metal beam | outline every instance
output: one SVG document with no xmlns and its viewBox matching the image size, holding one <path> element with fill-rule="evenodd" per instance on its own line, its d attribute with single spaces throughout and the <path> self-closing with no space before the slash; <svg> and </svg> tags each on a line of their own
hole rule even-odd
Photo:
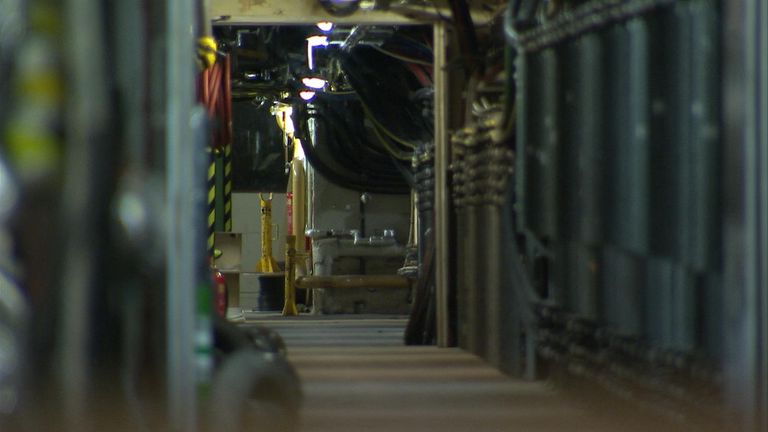
<svg viewBox="0 0 768 432">
<path fill-rule="evenodd" d="M 440 0 L 426 4 L 392 4 L 389 10 L 360 10 L 348 16 L 341 17 L 332 15 L 323 9 L 318 0 L 206 0 L 210 3 L 207 8 L 208 16 L 214 20 L 214 24 L 224 25 L 241 24 L 281 25 L 302 24 L 312 24 L 322 21 L 329 21 L 339 24 L 359 24 L 363 25 L 380 24 L 430 24 L 451 16 L 451 11 L 446 1 Z M 489 11 L 476 5 L 471 11 L 473 22 L 480 25 L 490 22 L 498 15 L 499 11 Z"/>
<path fill-rule="evenodd" d="M 295 284 L 296 288 L 304 289 L 327 288 L 410 288 L 411 282 L 407 277 L 395 275 L 337 275 L 335 276 L 305 276 L 297 278 Z"/>
<path fill-rule="evenodd" d="M 415 23 L 415 21 L 402 15 L 386 11 L 359 11 L 347 17 L 335 17 L 326 12 L 317 0 L 210 0 L 209 14 L 216 24 L 270 24 L 281 25 L 315 23 L 321 21 L 329 21 L 339 24 L 402 24 Z"/>
</svg>

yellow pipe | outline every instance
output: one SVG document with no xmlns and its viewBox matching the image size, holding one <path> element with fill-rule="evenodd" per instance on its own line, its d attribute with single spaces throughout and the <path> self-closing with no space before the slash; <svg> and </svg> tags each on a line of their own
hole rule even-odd
<svg viewBox="0 0 768 432">
<path fill-rule="evenodd" d="M 292 199 L 292 219 L 293 235 L 295 236 L 296 264 L 296 269 L 297 275 L 303 275 L 307 274 L 305 242 L 306 198 L 305 172 L 302 160 L 296 157 L 291 162 L 291 190 L 293 194 Z M 299 144 L 297 139 L 295 145 Z"/>
<path fill-rule="evenodd" d="M 335 275 L 333 276 L 305 276 L 297 278 L 295 282 L 295 288 L 307 289 L 324 288 L 408 288 L 412 285 L 409 278 L 403 276 L 393 275 Z"/>
<path fill-rule="evenodd" d="M 259 194 L 261 209 L 261 257 L 256 267 L 256 272 L 273 273 L 280 270 L 278 265 L 272 254 L 272 207 L 271 203 L 273 196 L 271 192 L 268 198 L 264 198 L 263 194 Z"/>
<path fill-rule="evenodd" d="M 282 312 L 282 316 L 294 316 L 298 315 L 298 311 L 296 305 L 295 287 L 294 283 L 295 279 L 295 255 L 296 257 L 295 240 L 296 235 L 288 235 L 286 238 L 286 260 L 284 298 L 284 308 Z"/>
</svg>

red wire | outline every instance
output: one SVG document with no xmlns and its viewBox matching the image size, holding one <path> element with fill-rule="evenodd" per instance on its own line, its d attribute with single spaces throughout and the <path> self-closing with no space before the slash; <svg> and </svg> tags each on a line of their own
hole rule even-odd
<svg viewBox="0 0 768 432">
<path fill-rule="evenodd" d="M 213 116 L 215 115 L 215 105 L 216 101 L 219 97 L 220 86 L 218 82 L 219 82 L 221 74 L 221 70 L 220 66 L 217 62 L 212 68 L 211 79 L 210 81 L 212 86 L 210 102 L 208 105 L 210 115 Z"/>
<path fill-rule="evenodd" d="M 211 146 L 220 150 L 232 143 L 232 108 L 231 75 L 231 58 L 228 54 L 222 62 L 217 62 L 210 68 L 204 70 L 200 77 L 198 98 L 205 107 L 211 119 L 215 121 L 215 128 L 211 133 Z"/>
<path fill-rule="evenodd" d="M 224 77 L 223 81 L 224 91 L 224 105 L 223 122 L 225 133 L 224 135 L 225 139 L 225 145 L 231 145 L 232 141 L 232 104 L 231 81 L 231 59 L 230 55 L 226 55 L 224 62 Z"/>
<path fill-rule="evenodd" d="M 203 105 L 207 106 L 208 102 L 208 70 L 206 69 L 202 71 L 202 72 L 198 82 L 199 94 L 198 96 L 200 101 Z"/>
<path fill-rule="evenodd" d="M 416 77 L 422 86 L 427 86 L 431 85 L 431 79 L 427 74 L 419 65 L 408 63 L 407 66 Z"/>
</svg>

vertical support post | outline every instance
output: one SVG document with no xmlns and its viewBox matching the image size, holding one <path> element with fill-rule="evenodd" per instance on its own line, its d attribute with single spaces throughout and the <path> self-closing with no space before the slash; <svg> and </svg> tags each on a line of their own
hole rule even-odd
<svg viewBox="0 0 768 432">
<path fill-rule="evenodd" d="M 194 108 L 194 38 L 193 31 L 195 2 L 184 0 L 167 0 L 166 108 L 167 112 L 166 137 L 166 193 L 168 206 L 166 214 L 166 245 L 167 267 L 166 293 L 167 303 L 167 354 L 166 361 L 169 420 L 170 429 L 176 431 L 196 431 L 195 353 L 194 348 L 196 298 L 195 294 L 197 237 L 203 233 L 201 226 L 196 226 L 200 209 L 195 206 L 196 196 L 202 192 L 192 185 L 198 185 L 195 160 L 198 148 L 190 148 L 190 143 L 196 143 L 192 123 Z M 204 118 L 201 112 L 197 121 L 203 124 Z"/>
<path fill-rule="evenodd" d="M 290 180 L 292 183 L 292 223 L 293 233 L 295 237 L 295 248 L 297 252 L 296 267 L 297 275 L 304 275 L 308 274 L 306 262 L 306 242 L 305 238 L 306 222 L 306 179 L 303 161 L 295 157 L 291 162 L 291 173 Z"/>
<path fill-rule="evenodd" d="M 766 267 L 768 248 L 768 124 L 765 119 L 768 109 L 768 35 L 768 6 L 761 0 L 725 1 L 723 15 L 723 59 L 724 185 L 724 244 L 723 250 L 724 262 L 724 367 L 726 400 L 732 412 L 734 429 L 764 432 L 768 430 L 768 274 Z"/>
<path fill-rule="evenodd" d="M 282 314 L 284 316 L 297 316 L 298 312 L 296 307 L 295 294 L 295 264 L 296 250 L 295 245 L 296 239 L 296 235 L 288 235 L 286 238 L 286 257 L 284 307 Z"/>
<path fill-rule="evenodd" d="M 448 73 L 446 68 L 448 35 L 445 23 L 441 22 L 435 24 L 433 28 L 434 48 L 434 68 L 435 144 L 435 233 L 436 307 L 436 331 L 438 347 L 447 347 L 451 340 L 449 321 L 449 238 L 449 227 L 450 213 L 447 178 L 447 174 L 450 161 L 449 156 L 449 146 L 447 130 L 448 124 Z"/>
<path fill-rule="evenodd" d="M 215 237 L 217 213 L 216 208 L 216 200 L 217 196 L 216 189 L 216 158 L 215 151 L 211 149 L 209 155 L 209 164 L 207 172 L 207 186 L 208 190 L 207 199 L 208 206 L 207 211 L 207 224 L 208 228 L 207 247 L 208 257 L 214 257 Z"/>
<path fill-rule="evenodd" d="M 215 200 L 215 231 L 224 231 L 224 209 L 225 205 L 224 188 L 224 169 L 223 152 L 218 151 L 214 153 L 215 155 Z"/>
<path fill-rule="evenodd" d="M 108 109 L 109 97 L 105 84 L 106 72 L 101 61 L 106 50 L 103 40 L 104 30 L 99 19 L 103 11 L 99 2 L 84 0 L 69 0 L 60 6 L 68 38 L 66 48 L 60 52 L 67 60 L 63 62 L 72 79 L 68 83 L 67 106 L 48 109 L 66 109 L 63 119 L 67 123 L 66 156 L 64 160 L 61 218 L 66 230 L 61 247 L 63 261 L 59 275 L 59 293 L 65 300 L 58 311 L 60 318 L 56 331 L 53 363 L 57 369 L 54 375 L 62 395 L 65 423 L 62 430 L 76 430 L 78 425 L 89 426 L 88 398 L 94 393 L 93 374 L 87 366 L 92 359 L 88 354 L 94 343 L 90 326 L 97 322 L 89 314 L 94 305 L 98 259 L 100 248 L 96 230 L 103 225 L 98 214 L 105 198 L 92 181 L 99 173 L 98 165 L 102 163 L 98 140 L 105 137 L 103 127 L 109 121 Z"/>
<path fill-rule="evenodd" d="M 231 233 L 232 227 L 232 144 L 234 140 L 232 118 L 233 118 L 232 103 L 232 85 L 231 81 L 232 69 L 232 56 L 227 54 L 224 61 L 223 84 L 225 111 L 224 116 L 225 140 L 223 160 L 223 199 L 224 203 L 223 208 L 223 230 Z"/>
<path fill-rule="evenodd" d="M 223 156 L 224 171 L 224 231 L 231 232 L 232 230 L 232 154 L 231 156 L 232 148 L 231 144 L 227 144 L 224 148 L 224 158 Z"/>
</svg>

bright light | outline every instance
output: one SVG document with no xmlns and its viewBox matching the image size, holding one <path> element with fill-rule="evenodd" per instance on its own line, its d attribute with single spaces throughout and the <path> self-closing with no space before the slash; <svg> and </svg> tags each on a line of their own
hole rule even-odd
<svg viewBox="0 0 768 432">
<path fill-rule="evenodd" d="M 315 94 L 315 92 L 310 90 L 303 90 L 299 92 L 299 96 L 305 101 L 309 101 L 314 98 Z"/>
<path fill-rule="evenodd" d="M 306 39 L 309 44 L 313 46 L 327 46 L 328 42 L 328 37 L 324 35 L 314 35 L 312 36 L 311 36 Z"/>
<path fill-rule="evenodd" d="M 279 104 L 272 107 L 270 111 L 276 118 L 278 126 L 283 130 L 286 134 L 291 135 L 295 132 L 295 128 L 292 119 L 292 106 L 284 104 Z"/>
<path fill-rule="evenodd" d="M 295 133 L 295 130 L 291 114 L 287 111 L 284 121 L 284 129 L 286 133 L 287 134 L 291 135 Z"/>
<path fill-rule="evenodd" d="M 325 80 L 321 78 L 311 77 L 306 77 L 302 79 L 302 83 L 306 86 L 310 88 L 316 89 L 320 89 L 324 88 L 326 84 Z"/>
<path fill-rule="evenodd" d="M 334 24 L 331 22 L 326 21 L 322 21 L 317 23 L 317 27 L 322 31 L 324 32 L 328 32 L 333 29 Z"/>
<path fill-rule="evenodd" d="M 313 48 L 317 46 L 328 46 L 328 37 L 321 35 L 315 35 L 307 38 L 307 50 L 308 66 L 311 71 L 314 67 L 313 52 Z"/>
<path fill-rule="evenodd" d="M 301 142 L 298 138 L 293 141 L 294 147 L 294 158 L 296 158 L 302 161 L 306 160 L 305 159 L 305 155 L 302 147 Z"/>
</svg>

